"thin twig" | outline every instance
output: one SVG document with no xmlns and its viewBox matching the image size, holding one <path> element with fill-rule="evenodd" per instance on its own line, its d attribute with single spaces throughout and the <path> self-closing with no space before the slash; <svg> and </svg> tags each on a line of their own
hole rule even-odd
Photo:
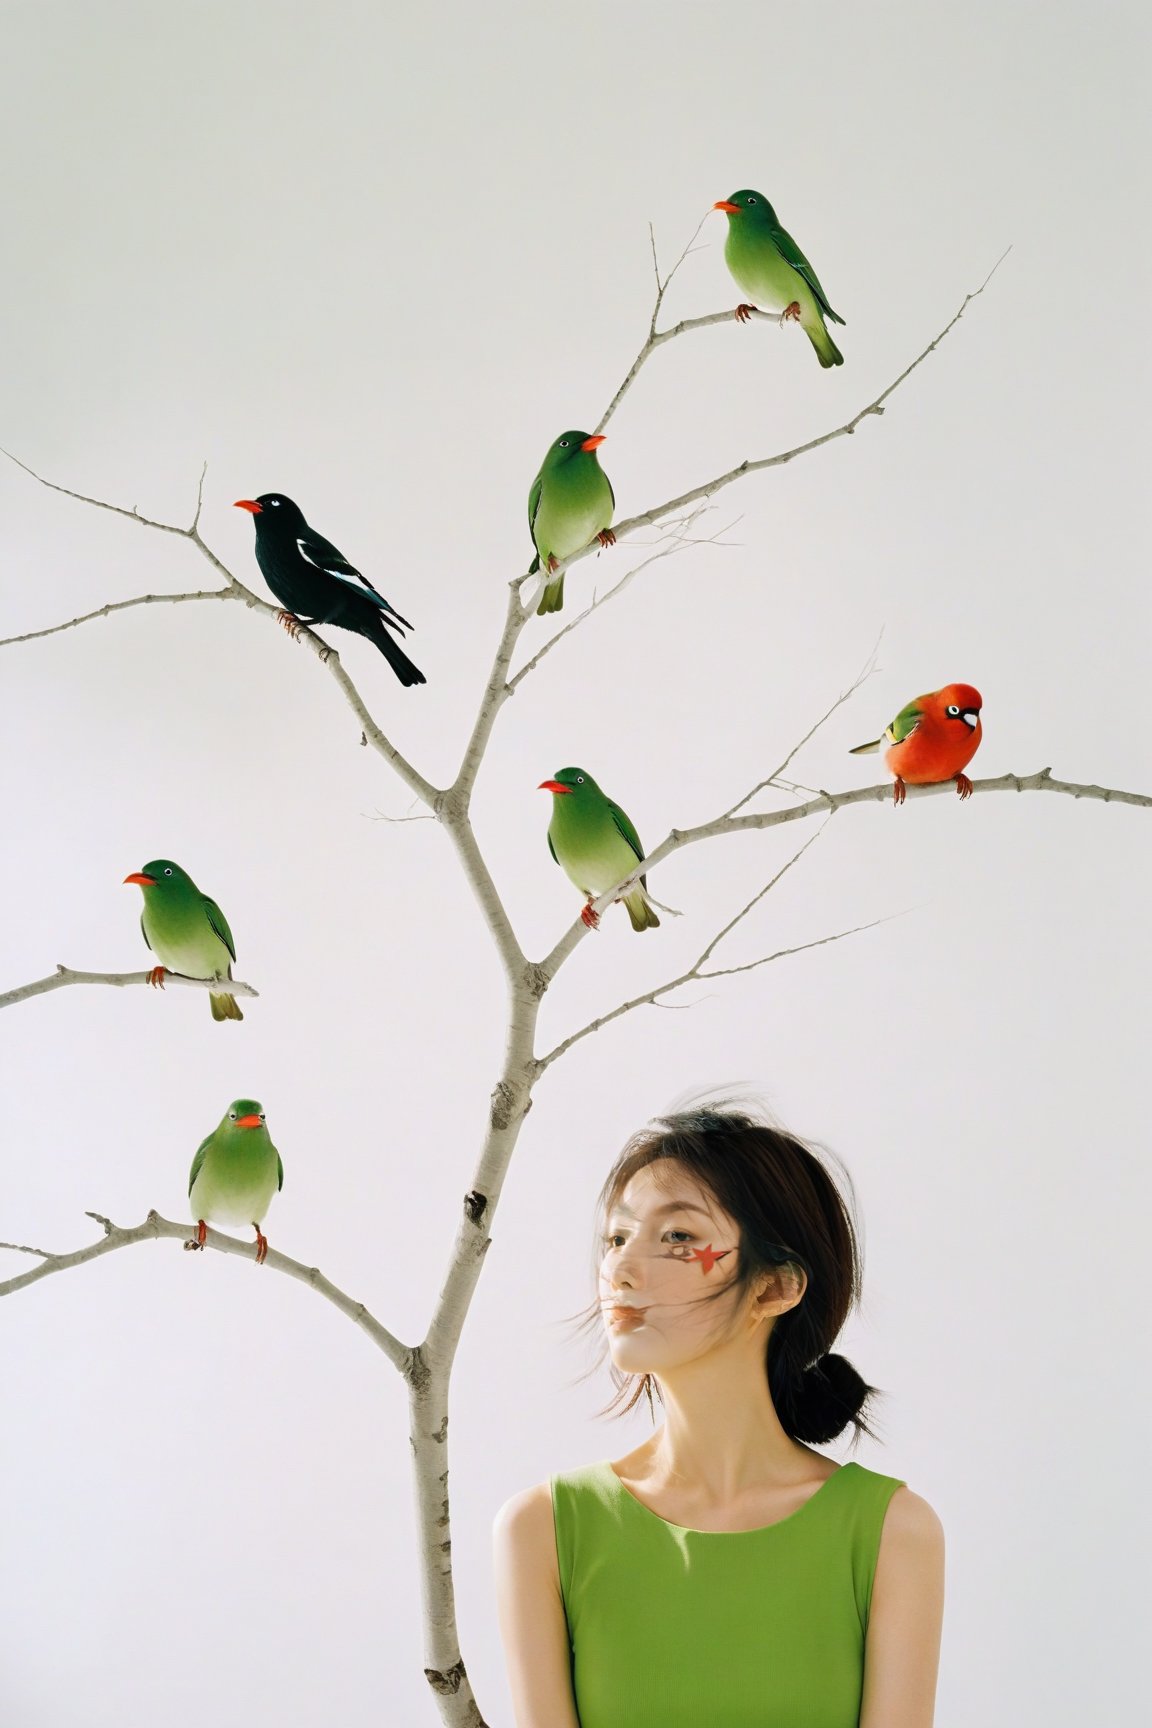
<svg viewBox="0 0 1152 1728">
<path fill-rule="evenodd" d="M 691 527 L 705 512 L 707 507 L 700 507 L 689 514 L 674 534 L 644 561 L 633 567 L 602 595 L 594 597 L 588 606 L 548 640 L 508 681 L 508 694 L 513 693 L 524 679 L 537 667 L 545 656 L 566 636 L 595 612 L 620 594 L 638 575 L 655 562 L 694 546 L 722 543 L 719 538 L 728 529 L 721 529 L 713 536 L 693 537 L 681 531 Z"/>
<path fill-rule="evenodd" d="M 754 460 L 745 460 L 732 469 L 664 503 L 632 517 L 613 524 L 613 532 L 618 542 L 640 527 L 653 525 L 679 509 L 705 499 L 749 474 L 783 466 L 844 436 L 851 435 L 866 418 L 883 415 L 885 403 L 947 336 L 962 317 L 968 305 L 983 292 L 1006 255 L 1006 251 L 989 272 L 979 288 L 967 294 L 960 308 L 944 328 L 880 395 L 843 424 L 784 452 Z M 558 562 L 553 578 L 599 548 L 595 542 Z M 698 328 L 704 323 L 717 321 L 730 314 L 718 314 L 708 319 L 687 321 L 675 331 L 664 333 L 667 338 L 683 329 Z M 514 580 L 518 587 L 531 578 L 527 574 Z"/>
<path fill-rule="evenodd" d="M 876 671 L 876 657 L 883 632 L 881 632 L 868 658 L 848 688 L 839 695 L 771 773 L 754 787 L 726 812 L 725 816 L 733 816 L 760 791 L 771 786 L 776 786 L 793 760 L 839 708 L 847 702 Z"/>
<path fill-rule="evenodd" d="M 660 333 L 656 332 L 656 325 L 668 288 L 682 265 L 693 249 L 695 241 L 711 212 L 707 211 L 666 277 L 661 279 L 656 250 L 654 231 L 650 222 L 649 227 L 650 244 L 657 290 L 646 340 L 594 430 L 599 434 L 609 422 L 644 364 L 657 347 L 690 329 L 734 319 L 734 311 L 715 314 L 697 320 L 685 321 L 670 330 Z"/>
<path fill-rule="evenodd" d="M 574 1045 L 637 1007 L 657 1004 L 659 998 L 690 983 L 756 969 L 773 961 L 829 943 L 874 927 L 887 920 L 879 919 L 730 967 L 703 969 L 718 945 L 742 922 L 803 856 L 827 826 L 826 821 L 712 938 L 688 970 L 675 977 L 597 1017 L 556 1045 L 548 1054 L 537 1061 L 537 1073 L 541 1074 L 555 1061 Z"/>
<path fill-rule="evenodd" d="M 164 1238 L 182 1241 L 187 1247 L 195 1238 L 195 1224 L 169 1221 L 152 1209 L 142 1224 L 123 1228 L 97 1212 L 85 1213 L 103 1226 L 104 1236 L 95 1243 L 73 1252 L 53 1253 L 6 1243 L 0 1246 L 41 1256 L 44 1263 L 34 1269 L 0 1283 L 0 1296 L 11 1294 L 56 1273 L 68 1270 L 137 1243 Z M 263 1265 L 309 1286 L 360 1327 L 405 1376 L 411 1367 L 412 1351 L 383 1326 L 362 1303 L 355 1300 L 329 1281 L 316 1267 L 310 1267 L 270 1247 Z M 222 1253 L 254 1260 L 257 1249 L 256 1241 L 243 1241 L 209 1228 L 206 1233 L 205 1246 Z"/>
<path fill-rule="evenodd" d="M 0 1008 L 71 985 L 102 985 L 120 988 L 151 983 L 153 977 L 149 971 L 117 974 L 78 971 L 59 964 L 54 974 L 0 994 Z M 251 985 L 235 979 L 197 979 L 166 970 L 162 987 L 169 984 L 207 990 L 219 994 L 256 998 L 260 993 Z"/>
<path fill-rule="evenodd" d="M 145 596 L 114 603 L 55 626 L 0 641 L 0 647 L 37 639 L 135 605 L 208 599 L 238 601 L 247 608 L 274 619 L 284 610 L 265 601 L 241 583 L 201 537 L 199 530 L 205 469 L 201 471 L 195 515 L 188 529 L 142 516 L 136 508 L 129 509 L 80 493 L 47 479 L 2 447 L 0 452 L 36 481 L 47 488 L 75 500 L 137 522 L 141 526 L 189 540 L 225 581 L 224 589 L 170 596 Z M 360 722 L 364 737 L 392 766 L 413 792 L 431 806 L 440 792 L 414 768 L 388 738 L 368 710 L 356 686 L 343 667 L 338 653 L 307 627 L 301 627 L 296 640 L 305 642 L 331 675 Z"/>
<path fill-rule="evenodd" d="M 708 838 L 774 827 L 865 803 L 892 803 L 892 784 L 886 783 L 832 793 L 824 791 L 807 801 L 776 810 L 735 816 L 723 815 L 698 827 L 673 831 L 646 857 L 638 862 L 626 877 L 591 903 L 598 914 L 619 899 L 641 875 L 646 875 L 672 854 Z M 1104 787 L 1059 781 L 1053 778 L 1049 767 L 1024 777 L 1010 773 L 994 778 L 972 780 L 972 794 L 1038 791 L 1152 809 L 1152 795 Z M 550 952 L 537 965 L 538 971 L 549 983 L 588 932 L 581 916 L 576 919 Z M 957 794 L 951 780 L 937 784 L 906 787 L 909 805 L 926 797 Z"/>
</svg>

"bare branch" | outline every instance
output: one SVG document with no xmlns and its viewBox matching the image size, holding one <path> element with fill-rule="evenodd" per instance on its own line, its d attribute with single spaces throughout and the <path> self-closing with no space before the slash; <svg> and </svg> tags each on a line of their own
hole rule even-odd
<svg viewBox="0 0 1152 1728">
<path fill-rule="evenodd" d="M 661 1005 L 658 999 L 690 983 L 756 969 L 773 961 L 829 943 L 874 927 L 885 920 L 881 919 L 729 967 L 704 969 L 718 945 L 742 922 L 802 857 L 827 826 L 827 820 L 773 876 L 713 937 L 688 970 L 675 977 L 597 1017 L 556 1045 L 548 1054 L 537 1061 L 537 1074 L 541 1074 L 575 1044 L 641 1005 Z"/>
<path fill-rule="evenodd" d="M 599 434 L 608 423 L 647 359 L 657 347 L 690 329 L 734 319 L 734 312 L 730 311 L 691 321 L 683 321 L 674 328 L 662 333 L 656 332 L 656 325 L 668 287 L 693 248 L 700 231 L 711 212 L 707 210 L 666 277 L 662 279 L 660 275 L 653 227 L 649 223 L 649 236 L 657 291 L 646 341 L 594 430 Z M 757 312 L 758 317 L 768 316 Z"/>
<path fill-rule="evenodd" d="M 731 817 L 763 789 L 779 784 L 785 771 L 800 751 L 815 735 L 835 712 L 872 676 L 876 669 L 876 657 L 883 632 L 881 632 L 868 658 L 852 683 L 836 699 L 790 751 L 779 765 L 763 780 L 756 785 L 724 814 Z"/>
<path fill-rule="evenodd" d="M 153 1209 L 141 1225 L 123 1228 L 96 1212 L 85 1213 L 103 1226 L 104 1238 L 84 1248 L 68 1253 L 51 1253 L 10 1244 L 0 1246 L 41 1256 L 43 1265 L 0 1283 L 0 1296 L 11 1294 L 56 1273 L 69 1270 L 136 1243 L 164 1238 L 181 1241 L 188 1247 L 195 1238 L 195 1225 L 166 1220 Z M 356 1323 L 406 1377 L 410 1371 L 413 1352 L 394 1337 L 365 1307 L 330 1282 L 316 1267 L 309 1267 L 270 1247 L 264 1265 L 310 1287 Z M 257 1243 L 243 1241 L 209 1228 L 205 1246 L 219 1252 L 255 1260 Z"/>
<path fill-rule="evenodd" d="M 960 308 L 945 327 L 880 395 L 843 424 L 800 445 L 771 456 L 742 462 L 734 468 L 664 503 L 635 516 L 613 524 L 613 532 L 618 542 L 640 527 L 652 525 L 696 502 L 712 497 L 717 492 L 750 474 L 785 465 L 844 436 L 852 434 L 865 419 L 883 414 L 885 403 L 947 336 L 962 317 L 969 304 L 984 291 L 1007 253 L 1006 251 L 988 274 L 979 288 L 967 294 Z M 656 338 L 652 346 L 690 329 L 731 318 L 731 314 L 723 313 L 701 319 L 689 320 Z M 552 575 L 556 576 L 598 549 L 595 541 L 589 546 L 558 562 Z M 609 409 L 610 414 L 650 351 L 647 343 Z M 529 579 L 526 575 L 516 580 L 518 586 Z M 606 424 L 607 414 L 599 425 Z"/>
<path fill-rule="evenodd" d="M 86 504 L 132 520 L 142 526 L 188 538 L 194 534 L 199 516 L 199 507 L 193 526 L 187 529 L 142 516 L 137 507 L 127 508 L 77 492 L 46 478 L 6 449 L 0 446 L 0 453 L 43 486 L 60 494 Z"/>
<path fill-rule="evenodd" d="M 44 487 L 80 502 L 134 520 L 142 526 L 189 540 L 225 581 L 223 589 L 170 596 L 145 596 L 114 603 L 57 626 L 0 641 L 0 647 L 46 636 L 136 605 L 214 599 L 240 601 L 245 607 L 275 620 L 283 610 L 265 601 L 240 582 L 201 537 L 198 526 L 202 508 L 205 467 L 200 474 L 195 515 L 188 529 L 142 516 L 136 508 L 129 509 L 85 495 L 48 480 L 6 450 L 0 452 Z M 409 788 L 431 806 L 440 790 L 425 779 L 389 740 L 367 708 L 357 688 L 343 667 L 338 652 L 305 626 L 300 629 L 297 640 L 304 641 L 330 673 L 359 721 L 366 741 L 387 760 Z"/>
<path fill-rule="evenodd" d="M 147 984 L 151 982 L 151 973 L 147 971 L 117 974 L 76 971 L 61 964 L 52 975 L 0 994 L 0 1008 L 71 985 L 100 985 L 119 987 Z M 260 994 L 252 985 L 233 979 L 197 979 L 166 970 L 162 986 L 169 984 L 207 990 L 219 994 L 256 998 Z"/>
<path fill-rule="evenodd" d="M 231 599 L 235 597 L 228 588 L 172 594 L 149 594 L 107 604 L 93 611 L 62 623 L 0 640 L 0 647 L 26 642 L 46 637 L 110 615 L 116 612 L 144 605 L 159 604 L 177 604 L 185 602 L 219 599 Z"/>
<path fill-rule="evenodd" d="M 700 507 L 689 514 L 677 528 L 677 532 L 659 545 L 657 550 L 639 564 L 633 567 L 600 597 L 594 596 L 590 604 L 550 638 L 533 657 L 522 666 L 508 682 L 508 694 L 514 693 L 521 682 L 564 637 L 574 630 L 597 610 L 619 595 L 640 573 L 654 563 L 693 546 L 720 543 L 720 535 L 727 531 L 722 528 L 713 536 L 693 537 L 679 530 L 690 528 L 705 512 L 708 507 Z"/>
<path fill-rule="evenodd" d="M 591 903 L 598 914 L 621 897 L 640 876 L 647 874 L 668 857 L 690 845 L 719 836 L 775 827 L 819 814 L 871 802 L 892 803 L 892 784 L 886 783 L 834 793 L 824 791 L 805 802 L 780 809 L 737 816 L 722 815 L 711 822 L 690 829 L 674 830 L 621 881 Z M 1045 792 L 1145 808 L 1152 808 L 1152 795 L 1103 787 L 1054 780 L 1049 767 L 1024 777 L 1010 773 L 994 778 L 972 780 L 972 793 L 1015 792 Z M 580 916 L 537 967 L 549 984 L 588 931 Z M 956 795 L 956 786 L 950 781 L 931 785 L 907 787 L 908 803 L 936 795 Z"/>
</svg>

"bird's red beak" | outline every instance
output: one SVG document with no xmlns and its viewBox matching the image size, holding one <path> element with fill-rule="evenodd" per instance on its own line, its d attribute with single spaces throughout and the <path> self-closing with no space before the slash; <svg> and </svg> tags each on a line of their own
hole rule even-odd
<svg viewBox="0 0 1152 1728">
<path fill-rule="evenodd" d="M 138 872 L 129 875 L 124 878 L 124 885 L 131 884 L 140 885 L 141 887 L 155 885 L 158 880 L 144 873 Z"/>
<path fill-rule="evenodd" d="M 555 780 L 547 780 L 539 784 L 538 789 L 547 790 L 555 794 L 567 794 L 573 789 Z"/>
<path fill-rule="evenodd" d="M 582 451 L 588 452 L 594 450 L 605 441 L 607 435 L 592 435 L 582 442 L 580 447 Z"/>
<path fill-rule="evenodd" d="M 261 1119 L 259 1115 L 252 1115 L 242 1116 L 237 1119 L 237 1127 L 252 1128 L 261 1126 Z"/>
<path fill-rule="evenodd" d="M 737 214 L 742 213 L 742 207 L 729 201 L 720 200 L 713 204 L 713 209 L 723 211 L 729 214 Z"/>
<path fill-rule="evenodd" d="M 242 508 L 254 514 L 258 514 L 263 513 L 263 507 L 254 500 L 241 500 L 235 501 L 234 507 Z"/>
</svg>

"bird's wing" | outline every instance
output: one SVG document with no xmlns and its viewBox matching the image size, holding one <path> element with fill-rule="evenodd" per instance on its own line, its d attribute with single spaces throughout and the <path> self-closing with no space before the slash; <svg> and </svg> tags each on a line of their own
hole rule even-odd
<svg viewBox="0 0 1152 1728">
<path fill-rule="evenodd" d="M 638 860 L 644 858 L 644 851 L 637 832 L 625 812 L 608 800 L 609 809 L 616 828 L 631 848 Z"/>
<path fill-rule="evenodd" d="M 535 545 L 535 522 L 542 495 L 542 474 L 538 474 L 531 487 L 528 505 L 528 515 L 530 531 Z"/>
<path fill-rule="evenodd" d="M 191 1168 L 188 1191 L 190 1196 L 193 1187 L 201 1171 L 207 1151 L 212 1139 L 211 1134 L 203 1141 L 195 1154 Z"/>
<path fill-rule="evenodd" d="M 236 952 L 231 932 L 228 923 L 218 905 L 208 895 L 202 895 L 202 900 L 210 927 L 227 948 L 234 962 L 236 959 Z"/>
<path fill-rule="evenodd" d="M 916 702 L 912 702 L 902 709 L 887 729 L 886 736 L 892 744 L 902 743 L 917 729 L 923 717 L 923 712 Z"/>
<path fill-rule="evenodd" d="M 141 916 L 141 931 L 146 945 L 151 952 L 152 950 L 151 944 L 149 941 L 144 923 L 143 913 Z"/>
<path fill-rule="evenodd" d="M 297 546 L 302 558 L 314 567 L 354 588 L 357 592 L 361 591 L 385 613 L 407 628 L 413 628 L 368 581 L 359 570 L 352 566 L 336 548 L 321 535 L 309 528 L 305 534 L 297 537 Z"/>
<path fill-rule="evenodd" d="M 793 239 L 784 229 L 778 227 L 771 230 L 771 238 L 786 262 L 802 276 L 812 290 L 826 317 L 844 326 L 845 320 L 833 310 L 813 268 Z"/>
<path fill-rule="evenodd" d="M 547 836 L 548 847 L 554 862 L 558 864 L 559 862 L 552 840 L 550 831 Z"/>
<path fill-rule="evenodd" d="M 282 1160 L 277 1152 L 277 1159 L 278 1181 L 277 1185 L 278 1191 L 282 1191 L 283 1186 L 284 1172 Z"/>
</svg>

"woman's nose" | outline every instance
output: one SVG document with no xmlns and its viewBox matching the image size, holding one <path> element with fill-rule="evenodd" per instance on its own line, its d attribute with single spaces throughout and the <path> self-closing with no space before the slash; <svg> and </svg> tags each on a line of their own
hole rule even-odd
<svg viewBox="0 0 1152 1728">
<path fill-rule="evenodd" d="M 617 1251 L 611 1258 L 606 1270 L 606 1275 L 609 1283 L 615 1289 L 636 1289 L 641 1285 L 643 1277 L 641 1257 L 631 1248 L 624 1248 Z"/>
</svg>

